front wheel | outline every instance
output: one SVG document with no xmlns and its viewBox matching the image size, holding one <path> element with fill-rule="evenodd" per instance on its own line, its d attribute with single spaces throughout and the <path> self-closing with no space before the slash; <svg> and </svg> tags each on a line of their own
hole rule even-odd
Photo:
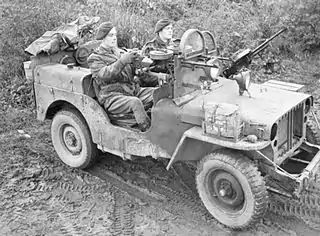
<svg viewBox="0 0 320 236">
<path fill-rule="evenodd" d="M 78 111 L 74 110 L 60 110 L 54 117 L 52 121 L 51 128 L 51 133 L 53 145 L 59 157 L 63 162 L 71 167 L 76 168 L 84 169 L 90 166 L 94 161 L 98 152 L 96 145 L 92 141 L 91 133 L 83 117 Z"/>
<path fill-rule="evenodd" d="M 231 228 L 238 229 L 245 228 L 262 218 L 267 208 L 268 195 L 265 183 L 259 171 L 252 161 L 240 153 L 227 150 L 220 150 L 205 156 L 198 165 L 197 169 L 196 180 L 198 192 L 202 201 L 207 209 L 213 217 L 223 224 Z"/>
</svg>

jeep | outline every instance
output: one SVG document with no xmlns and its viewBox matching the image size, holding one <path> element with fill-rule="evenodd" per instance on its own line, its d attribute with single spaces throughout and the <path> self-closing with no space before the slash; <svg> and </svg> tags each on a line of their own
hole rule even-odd
<svg viewBox="0 0 320 236">
<path fill-rule="evenodd" d="M 191 161 L 197 163 L 195 181 L 200 198 L 211 215 L 224 225 L 234 229 L 241 229 L 253 224 L 262 218 L 267 208 L 269 191 L 286 194 L 298 198 L 307 188 L 317 169 L 320 158 L 319 146 L 306 141 L 307 117 L 313 106 L 313 96 L 297 91 L 302 85 L 272 80 L 262 84 L 250 83 L 251 70 L 231 71 L 226 77 L 220 60 L 236 62 L 244 58 L 248 59 L 252 50 L 238 52 L 229 59 L 218 56 L 215 39 L 210 32 L 190 29 L 183 34 L 177 47 L 163 51 L 153 51 L 150 55 L 152 63 L 139 69 L 159 78 L 159 85 L 153 95 L 154 103 L 149 112 L 151 119 L 151 126 L 145 133 L 134 127 L 131 117 L 112 117 L 98 102 L 96 96 L 99 90 L 86 63 L 86 58 L 90 52 L 100 42 L 93 42 L 79 47 L 75 53 L 60 52 L 54 55 L 39 55 L 32 58 L 37 120 L 52 119 L 51 130 L 52 143 L 60 159 L 70 167 L 83 169 L 93 164 L 98 151 L 114 154 L 128 161 L 135 156 L 169 159 L 167 170 L 177 161 Z M 166 65 L 165 72 L 155 72 L 151 67 Z"/>
</svg>

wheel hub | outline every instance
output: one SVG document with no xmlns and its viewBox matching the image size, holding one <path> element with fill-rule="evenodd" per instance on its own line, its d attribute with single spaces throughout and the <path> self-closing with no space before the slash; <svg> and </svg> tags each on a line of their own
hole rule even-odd
<svg viewBox="0 0 320 236">
<path fill-rule="evenodd" d="M 68 126 L 64 128 L 62 136 L 63 136 L 63 140 L 66 147 L 71 153 L 75 155 L 80 153 L 82 149 L 82 144 L 81 139 L 77 131 L 74 127 L 70 126 Z"/>
<path fill-rule="evenodd" d="M 75 136 L 72 132 L 66 132 L 66 138 L 65 136 L 66 144 L 69 146 L 76 147 L 77 145 L 77 140 Z"/>
<path fill-rule="evenodd" d="M 225 189 L 220 189 L 219 193 L 221 197 L 222 195 L 222 197 L 226 196 L 226 192 Z"/>
<path fill-rule="evenodd" d="M 243 204 L 244 200 L 244 194 L 242 188 L 240 184 L 234 176 L 226 172 L 222 171 L 217 173 L 213 173 L 212 178 L 212 186 L 213 194 L 215 197 L 217 202 L 225 207 L 230 208 L 235 208 L 239 207 Z"/>
</svg>

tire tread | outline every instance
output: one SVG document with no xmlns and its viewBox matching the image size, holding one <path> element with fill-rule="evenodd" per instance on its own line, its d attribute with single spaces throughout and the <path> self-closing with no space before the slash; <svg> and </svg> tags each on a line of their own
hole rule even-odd
<svg viewBox="0 0 320 236">
<path fill-rule="evenodd" d="M 84 163 L 80 166 L 77 168 L 81 169 L 85 169 L 91 166 L 95 162 L 98 152 L 97 146 L 92 141 L 92 137 L 89 128 L 85 119 L 79 111 L 73 108 L 66 108 L 61 110 L 56 113 L 53 119 L 54 119 L 59 116 L 68 116 L 72 119 L 79 125 L 82 132 L 84 132 L 85 137 L 89 137 L 89 141 L 88 146 L 89 151 L 87 152 L 91 153 L 90 158 Z M 52 129 L 52 125 L 51 123 L 51 127 Z"/>
<path fill-rule="evenodd" d="M 240 152 L 226 149 L 219 149 L 204 157 L 198 164 L 196 175 L 198 176 L 202 170 L 204 165 L 207 161 L 214 160 L 218 160 L 232 166 L 237 169 L 246 177 L 251 188 L 251 190 L 255 200 L 254 208 L 254 212 L 251 220 L 247 224 L 240 227 L 227 226 L 231 228 L 242 229 L 247 228 L 256 223 L 262 218 L 266 211 L 268 203 L 268 194 L 265 182 L 260 172 L 255 164 L 247 157 Z M 198 192 L 201 191 L 197 185 Z"/>
</svg>

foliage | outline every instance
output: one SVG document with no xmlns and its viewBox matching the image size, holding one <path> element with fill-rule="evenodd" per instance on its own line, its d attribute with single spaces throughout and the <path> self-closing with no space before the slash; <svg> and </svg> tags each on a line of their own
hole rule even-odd
<svg viewBox="0 0 320 236">
<path fill-rule="evenodd" d="M 209 0 L 2 0 L 0 4 L 1 19 L 0 26 L 0 94 L 4 95 L 0 100 L 0 106 L 7 104 L 14 106 L 30 106 L 32 95 L 29 84 L 24 80 L 22 62 L 29 59 L 24 50 L 27 46 L 45 32 L 53 29 L 63 23 L 69 22 L 81 15 L 100 16 L 102 21 L 110 20 L 117 26 L 119 39 L 119 46 L 141 48 L 146 41 L 154 37 L 153 31 L 156 21 L 163 17 L 168 17 L 174 21 L 175 37 L 181 37 L 184 31 L 189 28 L 197 28 L 201 30 L 210 30 L 216 37 L 222 55 L 227 56 L 241 48 L 255 46 L 263 39 L 268 37 L 285 26 L 290 30 L 272 43 L 271 52 L 276 55 L 280 55 L 297 59 L 307 55 L 319 53 L 320 45 L 320 1 L 314 0 Z"/>
<path fill-rule="evenodd" d="M 297 4 L 296 4 L 290 9 L 292 13 L 288 17 L 287 23 L 290 28 L 290 38 L 292 51 L 296 51 L 300 49 L 305 52 L 309 53 L 313 53 L 320 50 L 320 1 L 312 0 L 306 0 Z"/>
</svg>

